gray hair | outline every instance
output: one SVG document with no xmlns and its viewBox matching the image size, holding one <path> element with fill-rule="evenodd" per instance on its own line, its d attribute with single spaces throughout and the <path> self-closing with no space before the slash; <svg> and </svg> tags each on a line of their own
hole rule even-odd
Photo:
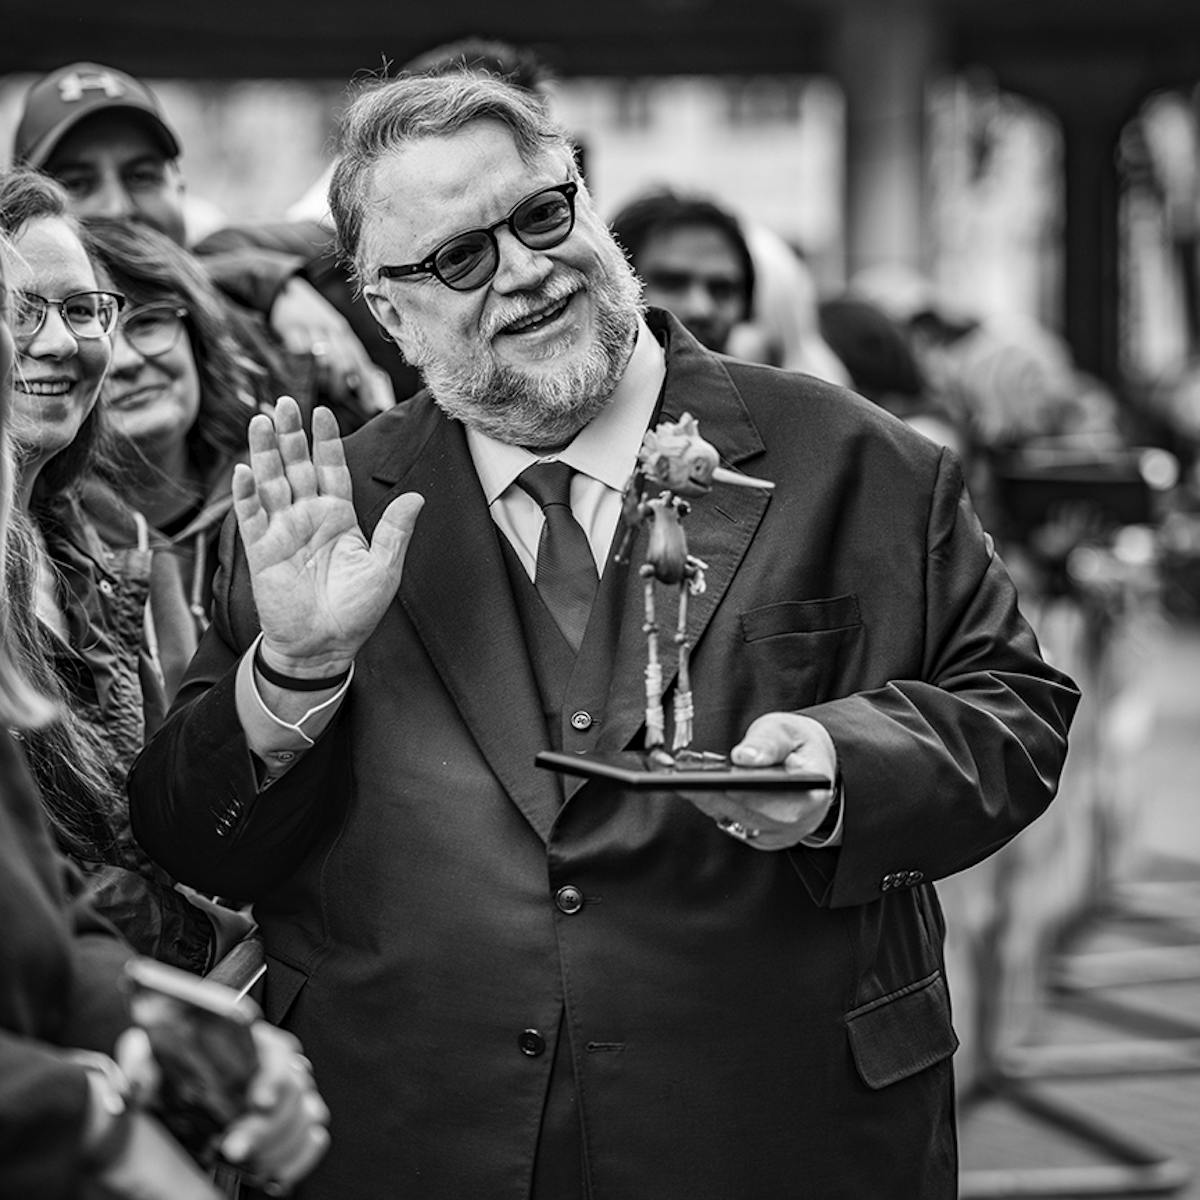
<svg viewBox="0 0 1200 1200">
<path fill-rule="evenodd" d="M 362 236 L 369 199 L 371 172 L 381 159 L 423 139 L 448 136 L 479 120 L 497 120 L 510 131 L 521 159 L 529 164 L 547 153 L 561 152 L 565 162 L 573 162 L 572 145 L 566 130 L 551 117 L 543 100 L 492 75 L 465 70 L 446 73 L 402 75 L 392 80 L 375 83 L 355 99 L 342 120 L 340 157 L 331 180 L 328 202 L 337 230 L 340 253 L 362 287 L 366 265 L 361 258 Z"/>
</svg>

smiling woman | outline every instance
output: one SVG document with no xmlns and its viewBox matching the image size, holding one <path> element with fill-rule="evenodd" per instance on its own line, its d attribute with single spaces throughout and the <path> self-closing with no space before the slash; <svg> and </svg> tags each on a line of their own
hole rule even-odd
<svg viewBox="0 0 1200 1200">
<path fill-rule="evenodd" d="M 56 184 L 28 171 L 0 176 L 0 231 L 10 240 L 14 265 L 8 280 L 13 353 L 8 372 L 16 475 L 5 565 L 10 634 L 38 691 L 59 703 L 56 719 L 25 733 L 26 748 L 59 846 L 87 871 L 96 902 L 140 950 L 197 971 L 205 969 L 217 947 L 218 922 L 183 897 L 132 840 L 123 791 L 124 774 L 147 736 L 163 718 L 173 681 L 196 644 L 174 559 L 153 545 L 149 525 L 100 480 L 106 426 L 99 396 L 113 358 L 113 339 L 124 297 L 99 279 L 84 232 L 67 212 L 65 196 Z M 242 921 L 230 913 L 231 934 Z"/>
<path fill-rule="evenodd" d="M 122 469 L 122 493 L 169 543 L 187 587 L 189 605 L 199 634 L 207 625 L 219 529 L 232 504 L 230 482 L 234 465 L 245 458 L 249 420 L 277 394 L 278 382 L 265 367 L 249 361 L 229 331 L 228 310 L 193 256 L 145 224 L 93 219 L 84 224 L 101 271 L 128 300 L 114 331 L 112 364 L 101 396 L 107 418 L 116 433 L 113 449 Z"/>
</svg>

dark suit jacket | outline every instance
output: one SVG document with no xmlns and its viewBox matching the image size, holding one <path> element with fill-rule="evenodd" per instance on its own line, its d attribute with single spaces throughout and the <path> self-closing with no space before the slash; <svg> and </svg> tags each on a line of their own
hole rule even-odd
<svg viewBox="0 0 1200 1200">
<path fill-rule="evenodd" d="M 856 396 L 812 379 L 712 356 L 662 313 L 652 323 L 669 344 L 664 412 L 691 411 L 726 463 L 777 481 L 773 494 L 727 487 L 696 503 L 686 525 L 692 552 L 708 564 L 707 590 L 692 606 L 698 746 L 728 749 L 761 712 L 800 709 L 826 724 L 837 746 L 845 788 L 845 840 L 839 850 L 756 853 L 674 794 L 626 793 L 610 782 L 560 783 L 532 763 L 549 741 L 500 548 L 460 429 L 421 397 L 373 422 L 347 442 L 358 510 L 368 532 L 393 496 L 414 489 L 426 497 L 397 598 L 358 658 L 353 685 L 336 723 L 291 773 L 262 793 L 233 711 L 234 662 L 256 630 L 243 567 L 235 564 L 174 715 L 140 760 L 132 782 L 136 826 L 145 843 L 177 876 L 210 892 L 254 898 L 269 952 L 267 1014 L 301 1036 L 333 1113 L 333 1149 L 303 1195 L 524 1200 L 560 1018 L 578 1085 L 590 1185 L 597 1200 L 949 1197 L 955 1194 L 951 1021 L 942 964 L 943 923 L 931 881 L 967 867 L 1004 844 L 1044 809 L 1054 792 L 1077 691 L 1040 658 L 1007 576 L 972 513 L 952 456 Z M 590 653 L 603 636 L 593 619 L 559 716 L 565 749 L 637 747 L 643 719 L 641 582 L 629 572 L 613 654 Z M 565 886 L 583 894 L 580 909 L 559 894 Z"/>
</svg>

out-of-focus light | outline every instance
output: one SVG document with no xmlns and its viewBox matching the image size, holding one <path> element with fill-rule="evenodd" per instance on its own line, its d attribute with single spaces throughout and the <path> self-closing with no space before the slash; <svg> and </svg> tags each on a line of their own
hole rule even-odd
<svg viewBox="0 0 1200 1200">
<path fill-rule="evenodd" d="M 1146 448 L 1139 456 L 1139 472 L 1148 486 L 1159 491 L 1167 491 L 1176 486 L 1180 477 L 1180 465 L 1178 459 L 1167 450 L 1159 448 Z"/>
</svg>

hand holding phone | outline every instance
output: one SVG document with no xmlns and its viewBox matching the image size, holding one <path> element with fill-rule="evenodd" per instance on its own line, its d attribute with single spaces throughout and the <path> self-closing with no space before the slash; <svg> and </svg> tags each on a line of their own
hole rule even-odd
<svg viewBox="0 0 1200 1200">
<path fill-rule="evenodd" d="M 252 1028 L 261 1015 L 256 1003 L 228 988 L 150 959 L 136 957 L 127 963 L 125 972 L 134 1023 L 144 1031 L 161 1077 L 154 1109 L 170 1133 L 205 1167 L 214 1163 L 219 1136 L 248 1109 L 248 1089 L 260 1063 Z"/>
<path fill-rule="evenodd" d="M 294 1036 L 263 1021 L 257 1004 L 230 988 L 148 959 L 134 958 L 125 967 L 135 1025 L 143 1033 L 159 1077 L 153 1109 L 156 1116 L 202 1166 L 223 1168 L 220 1158 L 255 1187 L 271 1195 L 284 1195 L 320 1161 L 329 1145 L 329 1112 L 312 1079 L 311 1066 Z"/>
</svg>

